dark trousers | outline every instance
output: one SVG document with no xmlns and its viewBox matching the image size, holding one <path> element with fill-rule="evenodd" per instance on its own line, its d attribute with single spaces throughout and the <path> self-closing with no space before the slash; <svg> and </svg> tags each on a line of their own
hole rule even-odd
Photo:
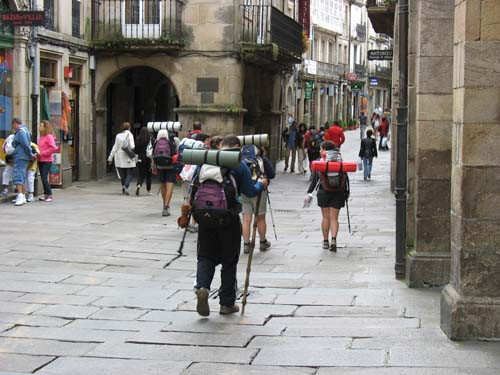
<svg viewBox="0 0 500 375">
<path fill-rule="evenodd" d="M 122 186 L 128 189 L 130 183 L 132 179 L 133 175 L 134 168 L 117 168 L 121 180 Z"/>
<path fill-rule="evenodd" d="M 152 179 L 151 162 L 149 158 L 146 157 L 145 159 L 140 161 L 137 165 L 138 174 L 137 185 L 141 187 L 145 179 L 146 183 L 147 191 L 151 191 Z"/>
<path fill-rule="evenodd" d="M 198 256 L 196 280 L 196 288 L 205 288 L 210 289 L 215 271 L 216 265 L 222 265 L 221 274 L 221 285 L 219 292 L 220 304 L 224 306 L 233 306 L 236 300 L 237 282 L 236 276 L 241 244 L 241 224 L 238 216 L 235 216 L 234 223 L 227 227 L 218 229 L 209 228 L 205 228 L 203 224 L 199 222 L 198 241 Z"/>
<path fill-rule="evenodd" d="M 52 162 L 39 162 L 38 164 L 44 191 L 44 195 L 47 196 L 52 196 L 51 186 L 49 182 L 49 173 L 51 168 Z"/>
<path fill-rule="evenodd" d="M 311 173 L 312 175 L 313 173 L 313 172 L 311 168 L 312 162 L 320 158 L 320 154 L 319 151 L 309 151 L 309 150 L 307 151 L 309 163 L 309 169 Z"/>
</svg>

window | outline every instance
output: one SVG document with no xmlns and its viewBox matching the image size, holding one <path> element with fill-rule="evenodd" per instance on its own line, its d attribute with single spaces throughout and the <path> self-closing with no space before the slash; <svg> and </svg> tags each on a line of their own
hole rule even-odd
<svg viewBox="0 0 500 375">
<path fill-rule="evenodd" d="M 46 22 L 45 23 L 45 27 L 50 30 L 55 30 L 55 12 L 54 1 L 56 0 L 44 0 L 44 9 Z"/>
<path fill-rule="evenodd" d="M 331 65 L 334 61 L 333 62 L 334 57 L 333 44 L 334 43 L 330 42 L 328 44 L 328 61 Z"/>
<path fill-rule="evenodd" d="M 345 64 L 349 64 L 350 62 L 348 60 L 349 56 L 348 55 L 347 46 L 344 46 L 344 62 Z"/>
<path fill-rule="evenodd" d="M 69 63 L 71 64 L 69 65 L 72 70 L 72 76 L 69 80 L 69 83 L 73 85 L 81 85 L 82 79 L 82 67 L 81 65 L 73 64 Z"/>
<path fill-rule="evenodd" d="M 326 43 L 327 42 L 323 41 L 321 43 L 321 61 L 326 62 L 327 60 L 327 56 Z"/>
<path fill-rule="evenodd" d="M 72 36 L 80 38 L 79 37 L 81 36 L 80 32 L 81 4 L 80 0 L 72 0 Z"/>
<path fill-rule="evenodd" d="M 40 82 L 41 82 L 45 84 L 55 84 L 57 81 L 57 62 L 53 60 L 41 59 L 40 60 Z"/>
</svg>

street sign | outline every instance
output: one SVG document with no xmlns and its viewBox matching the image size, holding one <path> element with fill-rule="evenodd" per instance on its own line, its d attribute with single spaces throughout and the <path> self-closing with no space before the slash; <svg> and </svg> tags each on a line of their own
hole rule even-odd
<svg viewBox="0 0 500 375">
<path fill-rule="evenodd" d="M 358 92 L 363 90 L 364 82 L 357 81 L 359 82 L 353 82 L 351 85 L 351 91 L 354 92 Z"/>
<path fill-rule="evenodd" d="M 5 12 L 0 14 L 3 25 L 14 26 L 45 26 L 45 11 L 16 11 L 14 12 Z"/>
<path fill-rule="evenodd" d="M 393 59 L 393 50 L 369 50 L 368 53 L 368 60 L 372 61 L 375 60 L 387 60 L 392 61 Z"/>
<path fill-rule="evenodd" d="M 369 80 L 370 87 L 371 86 L 378 86 L 379 82 L 378 78 L 374 77 L 371 77 Z"/>
<path fill-rule="evenodd" d="M 348 80 L 352 82 L 352 81 L 356 81 L 357 79 L 357 74 L 355 73 L 348 73 L 347 78 L 348 76 Z"/>
</svg>

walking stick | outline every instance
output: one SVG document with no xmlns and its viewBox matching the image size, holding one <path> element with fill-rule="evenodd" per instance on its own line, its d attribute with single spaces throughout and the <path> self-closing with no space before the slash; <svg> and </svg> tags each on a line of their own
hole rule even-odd
<svg viewBox="0 0 500 375">
<path fill-rule="evenodd" d="M 189 211 L 188 220 L 188 224 L 185 229 L 183 235 L 180 245 L 179 249 L 178 250 L 178 254 L 183 255 L 183 249 L 185 240 L 189 225 L 191 222 L 191 220 L 192 210 Z"/>
<path fill-rule="evenodd" d="M 257 228 L 258 211 L 260 204 L 262 193 L 259 193 L 258 197 L 257 197 L 255 213 L 254 217 L 252 237 L 248 258 L 245 283 L 242 301 L 242 309 L 241 314 L 244 315 L 245 308 L 247 301 L 247 295 L 250 279 L 251 266 L 255 245 L 256 236 Z"/>
<path fill-rule="evenodd" d="M 269 194 L 270 194 L 269 190 L 267 190 L 267 199 L 269 206 L 272 222 L 274 232 L 276 241 L 278 240 L 277 233 L 276 229 L 275 222 L 272 209 L 271 202 Z"/>
<path fill-rule="evenodd" d="M 352 235 L 351 228 L 350 218 L 348 202 L 348 197 L 346 200 L 346 208 L 348 224 L 349 233 Z"/>
</svg>

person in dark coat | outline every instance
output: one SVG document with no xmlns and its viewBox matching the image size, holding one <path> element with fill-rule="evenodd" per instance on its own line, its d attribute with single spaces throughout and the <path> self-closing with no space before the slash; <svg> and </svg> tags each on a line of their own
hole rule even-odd
<svg viewBox="0 0 500 375">
<path fill-rule="evenodd" d="M 139 195 L 141 186 L 145 180 L 146 182 L 147 194 L 152 195 L 151 191 L 152 179 L 151 163 L 151 159 L 147 157 L 146 152 L 151 140 L 147 127 L 142 127 L 135 143 L 135 151 L 138 156 L 137 169 L 138 173 L 137 186 L 135 194 Z"/>
<path fill-rule="evenodd" d="M 363 162 L 364 180 L 371 180 L 371 175 L 373 159 L 374 157 L 378 157 L 376 141 L 374 138 L 372 138 L 373 133 L 371 129 L 366 130 L 366 138 L 362 139 L 360 148 L 359 155 Z"/>
</svg>

